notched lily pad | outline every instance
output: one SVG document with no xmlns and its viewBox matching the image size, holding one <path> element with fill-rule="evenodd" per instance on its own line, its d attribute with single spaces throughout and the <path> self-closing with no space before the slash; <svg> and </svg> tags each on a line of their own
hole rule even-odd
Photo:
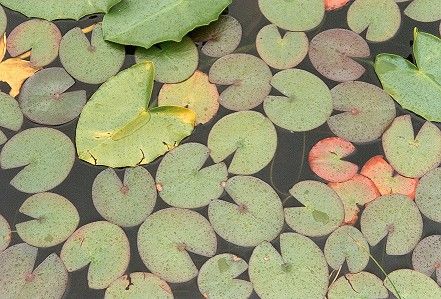
<svg viewBox="0 0 441 299">
<path fill-rule="evenodd" d="M 424 22 L 432 22 L 437 21 L 441 19 L 441 12 L 439 8 L 439 2 L 436 0 L 412 0 L 412 2 L 408 5 L 404 11 L 404 14 L 413 19 L 417 21 Z"/>
<path fill-rule="evenodd" d="M 4 93 L 0 92 L 0 127 L 8 129 L 14 131 L 18 131 L 21 127 L 23 123 L 23 115 L 17 102 L 14 98 Z M 7 138 L 5 134 L 0 130 L 0 145 L 6 142 Z"/>
<path fill-rule="evenodd" d="M 7 221 L 1 214 L 0 217 L 0 253 L 8 247 L 10 243 L 11 239 L 11 229 L 8 222 Z"/>
<path fill-rule="evenodd" d="M 431 277 L 435 274 L 438 285 L 441 285 L 441 235 L 431 235 L 421 240 L 415 248 L 412 255 L 412 264 L 414 269 L 430 277 Z"/>
<path fill-rule="evenodd" d="M 388 274 L 388 277 L 384 280 L 384 284 L 388 289 L 391 292 L 397 297 L 404 299 L 427 298 L 441 298 L 441 288 L 432 279 L 421 273 L 413 270 L 407 269 L 400 269 L 392 272 Z"/>
<path fill-rule="evenodd" d="M 441 168 L 437 168 L 430 171 L 421 178 L 419 183 L 416 188 L 415 202 L 423 215 L 432 220 L 437 222 L 441 222 Z"/>
<path fill-rule="evenodd" d="M 389 294 L 388 290 L 384 287 L 383 282 L 375 275 L 368 272 L 353 273 L 355 274 L 348 273 L 341 277 L 337 280 L 329 287 L 328 294 L 328 299 L 349 299 L 347 298 L 356 299 L 384 299 L 389 298 Z"/>
</svg>

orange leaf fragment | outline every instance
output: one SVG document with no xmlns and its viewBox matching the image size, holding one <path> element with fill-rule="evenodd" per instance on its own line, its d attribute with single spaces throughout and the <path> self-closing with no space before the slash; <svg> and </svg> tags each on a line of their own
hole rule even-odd
<svg viewBox="0 0 441 299">
<path fill-rule="evenodd" d="M 342 7 L 347 4 L 350 0 L 324 0 L 325 3 L 325 7 L 326 11 L 330 11 L 338 9 Z"/>
</svg>

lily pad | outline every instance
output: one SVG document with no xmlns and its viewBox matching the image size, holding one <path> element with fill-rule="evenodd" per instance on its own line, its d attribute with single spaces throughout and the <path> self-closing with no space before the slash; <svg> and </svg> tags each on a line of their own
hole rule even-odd
<svg viewBox="0 0 441 299">
<path fill-rule="evenodd" d="M 161 198 L 168 204 L 175 207 L 184 208 L 196 208 L 208 205 L 210 201 L 219 198 L 222 194 L 224 189 L 223 185 L 228 177 L 227 167 L 222 163 L 209 166 L 203 168 L 210 154 L 209 150 L 205 145 L 197 143 L 188 143 L 180 146 L 169 152 L 162 160 L 157 170 L 156 177 L 156 181 Z"/>
<path fill-rule="evenodd" d="M 21 108 L 25 116 L 34 122 L 47 125 L 60 125 L 71 121 L 77 117 L 80 113 L 87 100 L 86 91 L 80 90 L 65 92 L 76 83 L 63 68 L 54 67 L 41 70 L 27 80 L 23 86 L 18 100 Z"/>
<path fill-rule="evenodd" d="M 271 121 L 282 128 L 292 131 L 308 131 L 318 127 L 327 121 L 332 112 L 332 105 L 331 94 L 327 86 L 321 79 L 306 71 L 298 69 L 288 69 L 275 74 L 271 81 L 271 85 L 285 96 L 268 96 L 264 102 L 264 109 L 266 114 Z"/>
<path fill-rule="evenodd" d="M 441 194 L 440 190 L 441 186 L 441 168 L 437 168 L 430 171 L 421 178 L 416 190 L 415 202 L 423 215 L 432 220 L 437 222 L 441 222 Z"/>
<path fill-rule="evenodd" d="M 286 69 L 295 67 L 305 58 L 308 52 L 309 42 L 305 32 L 286 32 L 283 37 L 281 35 L 276 25 L 271 24 L 264 27 L 258 32 L 256 40 L 256 47 L 260 57 L 270 66 L 276 69 Z"/>
<path fill-rule="evenodd" d="M 426 121 L 415 137 L 413 126 L 410 115 L 404 115 L 396 118 L 390 127 L 383 135 L 382 140 L 385 156 L 393 168 L 401 175 L 412 178 L 417 178 L 422 176 L 439 165 L 441 161 L 441 131 L 436 125 Z"/>
<path fill-rule="evenodd" d="M 7 17 L 5 12 L 3 8 L 3 7 L 0 6 L 0 37 L 2 37 L 6 30 L 7 26 Z"/>
<path fill-rule="evenodd" d="M 313 241 L 306 237 L 295 233 L 284 233 L 280 235 L 280 246 L 281 254 L 268 242 L 264 242 L 255 248 L 251 256 L 249 264 L 249 272 L 250 278 L 256 292 L 261 299 L 274 298 L 300 298 L 321 299 L 325 297 L 328 285 L 328 266 L 321 250 Z"/>
<path fill-rule="evenodd" d="M 384 287 L 383 282 L 375 275 L 368 272 L 353 273 L 355 274 L 348 273 L 338 279 L 329 287 L 328 294 L 328 299 L 349 299 L 347 298 L 356 299 L 384 299 L 389 298 L 388 290 Z"/>
<path fill-rule="evenodd" d="M 361 143 L 373 141 L 380 137 L 396 116 L 395 104 L 391 97 L 381 89 L 374 85 L 359 81 L 351 81 L 342 83 L 333 88 L 331 91 L 334 110 L 341 112 L 332 116 L 328 120 L 328 126 L 334 134 L 351 142 Z"/>
<path fill-rule="evenodd" d="M 193 131 L 196 114 L 189 109 L 172 106 L 165 106 L 148 109 L 153 85 L 154 67 L 151 61 L 137 64 L 111 78 L 99 88 L 88 102 L 81 113 L 76 132 L 76 143 L 78 155 L 80 159 L 95 165 L 103 165 L 115 168 L 118 167 L 135 166 L 149 163 L 170 150 Z"/>
<path fill-rule="evenodd" d="M 70 172 L 74 163 L 75 155 L 74 147 L 69 137 L 57 130 L 49 128 L 32 128 L 23 131 L 12 137 L 4 146 L 0 154 L 0 164 L 2 169 L 10 169 L 24 167 L 11 181 L 11 185 L 21 192 L 30 193 L 35 193 L 47 191 L 57 186 L 63 182 Z"/>
<path fill-rule="evenodd" d="M 350 0 L 325 0 L 325 9 L 326 11 L 330 11 L 338 9 L 346 5 Z"/>
<path fill-rule="evenodd" d="M 77 230 L 64 244 L 61 251 L 61 258 L 69 272 L 77 271 L 89 265 L 87 278 L 89 287 L 93 289 L 102 289 L 106 288 L 126 271 L 130 258 L 130 251 L 129 242 L 123 230 L 119 227 L 106 221 L 99 221 L 84 225 Z"/>
<path fill-rule="evenodd" d="M 415 248 L 412 255 L 412 264 L 414 269 L 430 277 L 435 273 L 438 285 L 441 285 L 441 267 L 440 269 L 441 261 L 441 235 L 431 235 L 421 240 Z"/>
<path fill-rule="evenodd" d="M 141 224 L 153 210 L 156 202 L 157 195 L 155 183 L 153 178 L 147 170 L 141 167 L 126 169 L 123 182 L 122 183 L 115 171 L 110 168 L 103 171 L 95 178 L 92 188 L 92 198 L 94 206 L 102 217 L 108 221 L 122 227 L 131 227 Z"/>
<path fill-rule="evenodd" d="M 61 62 L 66 71 L 79 81 L 91 84 L 99 84 L 104 82 L 109 78 L 117 74 L 122 66 L 125 59 L 125 51 L 124 46 L 108 42 L 103 39 L 102 24 L 96 24 L 93 29 L 90 42 L 83 31 L 77 27 L 72 29 L 65 34 L 61 41 L 59 53 Z"/>
<path fill-rule="evenodd" d="M 178 283 L 189 281 L 197 276 L 198 271 L 187 251 L 203 256 L 210 257 L 215 255 L 217 246 L 217 242 L 216 235 L 207 219 L 196 212 L 187 209 L 171 208 L 167 208 L 159 211 L 149 216 L 145 222 L 139 228 L 137 241 L 139 253 L 144 264 L 155 274 L 169 282 Z"/>
<path fill-rule="evenodd" d="M 11 229 L 6 219 L 1 215 L 0 216 L 0 253 L 8 247 L 10 243 L 11 239 Z"/>
<path fill-rule="evenodd" d="M 217 234 L 229 242 L 241 246 L 256 246 L 264 241 L 270 241 L 277 237 L 281 231 L 284 223 L 284 216 L 282 203 L 278 195 L 270 185 L 257 178 L 249 176 L 236 176 L 227 180 L 225 190 L 235 203 L 222 200 L 215 200 L 210 203 L 208 212 L 209 220 Z"/>
<path fill-rule="evenodd" d="M 0 92 L 0 127 L 8 129 L 14 131 L 18 131 L 21 127 L 23 123 L 23 115 L 17 102 L 14 98 L 4 93 Z M 0 130 L 0 145 L 6 142 L 7 138 L 5 134 Z"/>
<path fill-rule="evenodd" d="M 385 250 L 387 255 L 403 255 L 411 252 L 421 238 L 423 226 L 422 217 L 415 203 L 406 196 L 398 194 L 386 195 L 380 197 L 368 205 L 366 207 L 362 214 L 360 222 L 361 224 L 361 230 L 366 239 L 371 246 L 377 245 L 383 238 L 387 236 L 386 246 Z"/>
<path fill-rule="evenodd" d="M 325 184 L 317 181 L 303 181 L 294 185 L 289 191 L 294 198 L 303 205 L 299 207 L 295 207 L 285 208 L 285 219 L 288 225 L 295 231 L 303 235 L 315 237 L 328 235 L 341 225 L 343 222 L 345 214 L 343 204 L 336 192 Z"/>
<path fill-rule="evenodd" d="M 413 19 L 422 22 L 432 22 L 437 21 L 441 19 L 441 12 L 439 8 L 439 2 L 436 0 L 413 0 L 406 8 L 404 11 L 404 14 Z"/>
<path fill-rule="evenodd" d="M 220 85 L 231 85 L 220 94 L 219 103 L 226 108 L 234 111 L 249 110 L 256 107 L 263 102 L 266 96 L 270 93 L 271 87 L 270 83 L 272 78 L 271 71 L 264 61 L 252 55 L 239 53 L 227 55 L 217 60 L 210 69 L 209 74 L 209 78 L 210 82 Z"/>
<path fill-rule="evenodd" d="M 200 269 L 198 277 L 198 287 L 204 298 L 217 299 L 227 299 L 231 298 L 246 299 L 250 297 L 253 290 L 252 284 L 248 281 L 235 278 L 247 270 L 248 266 L 244 260 L 232 254 L 224 253 L 215 256 L 209 259 Z"/>
<path fill-rule="evenodd" d="M 370 56 L 370 50 L 368 45 L 362 37 L 355 33 L 349 30 L 336 28 L 338 29 L 330 29 L 319 33 L 311 40 L 309 50 L 309 59 L 318 72 L 325 77 L 334 81 L 344 82 L 356 80 L 362 76 L 366 69 L 353 58 L 366 58 Z"/>
<path fill-rule="evenodd" d="M 432 279 L 421 273 L 413 270 L 407 269 L 400 269 L 392 272 L 388 274 L 388 276 L 384 281 L 384 285 L 396 296 L 402 299 L 431 298 L 441 298 L 441 288 Z M 391 280 L 394 284 L 392 286 Z"/>
<path fill-rule="evenodd" d="M 272 159 L 275 153 L 277 146 L 277 134 L 274 126 L 271 121 L 258 112 L 254 111 L 242 111 L 227 115 L 217 122 L 212 128 L 208 137 L 208 146 L 212 158 L 215 163 L 219 163 L 227 158 L 232 154 L 234 154 L 232 161 L 228 169 L 229 173 L 247 175 L 255 173 L 264 168 Z"/>
</svg>

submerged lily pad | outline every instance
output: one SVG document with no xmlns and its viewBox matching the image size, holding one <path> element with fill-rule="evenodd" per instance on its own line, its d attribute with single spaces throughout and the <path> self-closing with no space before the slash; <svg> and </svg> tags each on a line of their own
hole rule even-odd
<svg viewBox="0 0 441 299">
<path fill-rule="evenodd" d="M 132 168 L 126 169 L 123 182 L 122 183 L 115 171 L 110 168 L 103 171 L 95 178 L 92 188 L 92 197 L 93 203 L 98 212 L 102 217 L 110 222 L 123 227 L 129 227 L 141 224 L 153 210 L 156 202 L 157 195 L 155 183 L 153 178 L 147 170 L 141 167 Z"/>
<path fill-rule="evenodd" d="M 353 273 L 355 274 L 348 273 L 338 279 L 329 287 L 328 294 L 328 299 L 349 299 L 347 298 L 356 299 L 384 299 L 389 298 L 388 290 L 384 287 L 383 282 L 375 275 L 368 272 Z"/>
<path fill-rule="evenodd" d="M 422 22 L 432 22 L 436 21 L 441 20 L 441 11 L 439 8 L 440 3 L 436 0 L 412 0 L 412 2 L 408 5 L 404 11 L 404 14 L 413 19 Z"/>
<path fill-rule="evenodd" d="M 421 273 L 413 270 L 407 269 L 400 269 L 392 272 L 388 274 L 384 281 L 384 284 L 388 289 L 391 292 L 397 297 L 404 299 L 429 298 L 441 298 L 441 288 L 432 279 Z"/>
<path fill-rule="evenodd" d="M 11 138 L 4 146 L 0 154 L 0 164 L 2 169 L 10 169 L 24 167 L 11 181 L 11 185 L 21 192 L 30 193 L 35 193 L 47 191 L 61 184 L 68 175 L 73 165 L 75 158 L 75 150 L 70 138 L 63 133 L 57 130 L 49 128 L 32 128 L 21 132 Z"/>
<path fill-rule="evenodd" d="M 430 171 L 421 178 L 419 183 L 416 189 L 415 202 L 423 215 L 432 220 L 437 222 L 441 222 L 441 168 L 437 168 Z"/>
<path fill-rule="evenodd" d="M 412 264 L 414 269 L 430 277 L 435 273 L 438 285 L 441 285 L 441 267 L 440 269 L 441 261 L 441 235 L 431 235 L 421 240 L 415 248 L 412 255 Z"/>
<path fill-rule="evenodd" d="M 6 219 L 1 215 L 0 216 L 0 253 L 8 247 L 11 240 L 11 229 Z"/>
<path fill-rule="evenodd" d="M 23 115 L 17 102 L 14 98 L 4 93 L 0 92 L 0 127 L 8 129 L 14 131 L 18 131 L 21 127 L 23 123 Z M 0 130 L 0 145 L 6 142 L 7 138 L 5 134 Z"/>
</svg>

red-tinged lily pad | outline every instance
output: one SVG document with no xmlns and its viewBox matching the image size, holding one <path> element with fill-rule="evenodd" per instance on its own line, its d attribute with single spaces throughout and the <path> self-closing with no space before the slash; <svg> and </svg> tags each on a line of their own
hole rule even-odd
<svg viewBox="0 0 441 299">
<path fill-rule="evenodd" d="M 406 196 L 398 194 L 386 195 L 380 197 L 371 203 L 367 205 L 363 212 L 360 220 L 361 226 L 361 230 L 366 239 L 371 246 L 377 245 L 381 240 L 387 236 L 386 246 L 385 250 L 388 255 L 403 255 L 411 252 L 421 238 L 423 227 L 422 217 L 415 203 Z"/>
<path fill-rule="evenodd" d="M 30 193 L 35 193 L 47 191 L 57 186 L 63 182 L 72 169 L 75 158 L 75 150 L 70 138 L 60 131 L 54 129 L 41 127 L 28 129 L 19 133 L 11 138 L 4 146 L 0 154 L 0 164 L 2 169 L 10 169 L 24 167 L 11 181 L 11 185 L 21 192 Z"/>
<path fill-rule="evenodd" d="M 434 124 L 426 121 L 417 134 L 415 135 L 410 115 L 404 115 L 396 118 L 388 129 L 383 135 L 382 140 L 385 156 L 393 168 L 401 175 L 412 178 L 418 178 L 439 165 L 441 161 L 441 130 Z"/>
<path fill-rule="evenodd" d="M 353 59 L 356 58 L 366 58 L 370 56 L 370 50 L 368 45 L 362 37 L 351 31 L 344 29 L 329 29 L 318 34 L 311 40 L 309 50 L 309 59 L 318 72 L 322 75 L 332 80 L 342 82 L 356 80 L 364 74 L 365 68 Z"/>
<path fill-rule="evenodd" d="M 147 170 L 140 167 L 126 169 L 124 176 L 124 181 L 122 182 L 114 170 L 110 168 L 103 171 L 95 178 L 92 188 L 92 197 L 93 203 L 99 214 L 108 221 L 122 227 L 131 227 L 141 224 L 153 210 L 156 202 L 157 195 L 155 183 L 153 178 Z"/>
<path fill-rule="evenodd" d="M 119 227 L 106 221 L 99 221 L 84 225 L 77 230 L 63 245 L 60 256 L 66 267 L 69 272 L 76 271 L 88 266 L 88 286 L 92 289 L 103 289 L 108 287 L 111 283 L 125 272 L 128 266 L 130 258 L 130 249 L 129 242 L 123 230 Z"/>
<path fill-rule="evenodd" d="M 356 299 L 384 299 L 389 298 L 389 294 L 388 290 L 384 287 L 383 282 L 375 275 L 368 272 L 353 273 L 355 274 L 348 273 L 338 279 L 329 287 L 328 294 L 328 299 L 349 299 L 347 298 Z"/>
<path fill-rule="evenodd" d="M 23 123 L 23 115 L 17 102 L 14 98 L 4 93 L 0 92 L 0 127 L 8 129 L 14 131 L 18 131 L 21 127 Z M 0 130 L 0 145 L 6 142 L 7 138 L 5 134 Z"/>
<path fill-rule="evenodd" d="M 148 269 L 168 282 L 179 283 L 185 282 L 190 280 L 197 276 L 198 270 L 187 251 L 203 256 L 210 257 L 215 255 L 217 247 L 217 242 L 216 235 L 208 220 L 196 212 L 190 210 L 175 208 L 169 208 L 158 211 L 149 216 L 145 222 L 139 227 L 137 243 L 138 245 L 138 250 L 142 260 Z"/>
<path fill-rule="evenodd" d="M 437 168 L 430 171 L 421 178 L 419 183 L 416 189 L 415 202 L 423 215 L 432 220 L 437 222 L 441 222 L 441 168 Z"/>
<path fill-rule="evenodd" d="M 440 3 L 436 0 L 412 0 L 412 2 L 408 5 L 404 11 L 404 14 L 413 19 L 417 21 L 424 22 L 432 22 L 437 21 L 441 19 L 441 11 L 439 8 Z"/>
<path fill-rule="evenodd" d="M 384 284 L 393 295 L 398 298 L 405 299 L 416 299 L 441 298 L 441 288 L 437 284 L 437 283 L 430 278 L 420 272 L 408 269 L 401 269 L 391 272 L 384 280 Z"/>
<path fill-rule="evenodd" d="M 204 167 L 211 152 L 205 145 L 197 143 L 186 143 L 174 149 L 164 156 L 157 170 L 156 177 L 157 188 L 162 199 L 168 204 L 175 207 L 184 208 L 196 208 L 208 205 L 210 201 L 219 198 L 222 194 L 224 190 L 223 185 L 228 177 L 227 167 L 224 163 L 220 163 L 202 168 Z"/>
<path fill-rule="evenodd" d="M 7 221 L 1 214 L 0 217 L 0 253 L 8 247 L 11 240 L 11 229 L 8 222 Z"/>
<path fill-rule="evenodd" d="M 312 147 L 309 153 L 308 158 L 309 165 L 312 171 L 320 177 L 327 181 L 334 182 L 341 182 L 351 179 L 358 171 L 358 166 L 355 164 L 341 159 L 351 154 L 356 150 L 353 144 L 348 141 L 338 137 L 330 137 L 321 140 Z"/>
<path fill-rule="evenodd" d="M 438 285 L 441 285 L 441 235 L 431 235 L 421 240 L 415 248 L 412 255 L 412 264 L 414 269 L 430 277 L 436 274 L 436 278 Z"/>
<path fill-rule="evenodd" d="M 326 11 L 330 11 L 338 9 L 346 5 L 350 0 L 324 0 L 325 2 L 325 7 Z"/>
</svg>

